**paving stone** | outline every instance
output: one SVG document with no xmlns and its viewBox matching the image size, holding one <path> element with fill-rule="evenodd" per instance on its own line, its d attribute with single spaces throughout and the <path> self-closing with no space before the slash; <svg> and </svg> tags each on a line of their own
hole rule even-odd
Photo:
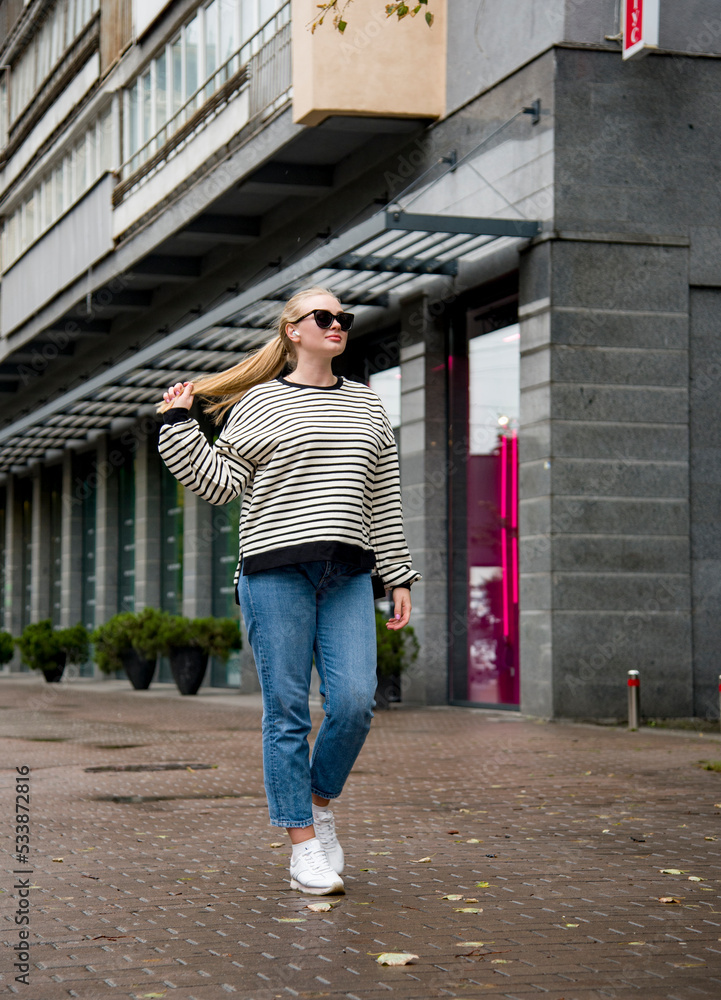
<svg viewBox="0 0 721 1000">
<path fill-rule="evenodd" d="M 16 766 L 31 766 L 31 987 L 14 983 L 7 965 L 1 969 L 0 990 L 38 1000 L 137 998 L 153 993 L 193 1000 L 237 995 L 245 1000 L 275 1000 L 279 997 L 424 1000 L 452 996 L 597 1000 L 638 996 L 646 1000 L 685 1000 L 721 996 L 721 775 L 698 766 L 701 759 L 721 759 L 720 737 L 544 723 L 503 713 L 406 707 L 377 715 L 365 748 L 335 812 L 347 855 L 346 891 L 325 914 L 307 910 L 308 899 L 288 889 L 286 834 L 269 827 L 262 782 L 259 699 L 213 691 L 185 700 L 165 685 L 135 693 L 117 682 L 71 681 L 49 691 L 39 677 L 0 677 L 0 733 L 3 737 L 2 800 L 10 805 Z M 420 957 L 407 967 L 380 967 L 375 960 L 380 951 L 409 951 Z M 18 942 L 17 930 L 5 906 L 0 939 L 9 946 Z M 9 824 L 2 829 L 10 854 Z"/>
</svg>

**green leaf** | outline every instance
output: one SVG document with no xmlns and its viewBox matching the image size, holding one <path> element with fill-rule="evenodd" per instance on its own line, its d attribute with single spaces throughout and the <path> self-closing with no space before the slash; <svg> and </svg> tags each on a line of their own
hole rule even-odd
<svg viewBox="0 0 721 1000">
<path fill-rule="evenodd" d="M 434 20 L 434 16 L 431 12 L 427 12 L 425 15 L 425 20 L 429 27 L 432 27 Z"/>
<path fill-rule="evenodd" d="M 342 34 L 347 26 L 347 22 L 343 20 L 340 20 L 337 25 L 337 30 Z"/>
</svg>

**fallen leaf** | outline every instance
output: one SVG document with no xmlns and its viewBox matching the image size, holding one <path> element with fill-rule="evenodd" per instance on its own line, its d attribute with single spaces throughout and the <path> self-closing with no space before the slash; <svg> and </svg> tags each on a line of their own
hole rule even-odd
<svg viewBox="0 0 721 1000">
<path fill-rule="evenodd" d="M 469 913 L 477 914 L 478 913 L 483 912 L 482 908 L 465 907 L 463 908 L 454 908 L 454 912 Z"/>
<path fill-rule="evenodd" d="M 463 898 L 461 894 L 447 894 L 441 898 L 454 901 L 459 901 Z"/>
<path fill-rule="evenodd" d="M 715 841 L 717 838 L 714 836 L 705 836 L 704 839 L 706 841 Z"/>
<path fill-rule="evenodd" d="M 665 904 L 680 904 L 681 900 L 677 898 L 668 896 L 670 897 L 659 897 L 659 901 Z"/>
<path fill-rule="evenodd" d="M 279 918 L 275 917 L 277 918 L 273 918 L 276 922 L 287 923 L 295 923 L 306 922 L 305 918 Z"/>
<path fill-rule="evenodd" d="M 509 960 L 499 959 L 491 959 L 491 964 L 510 964 Z"/>
<path fill-rule="evenodd" d="M 621 945 L 625 944 L 633 946 L 642 946 L 646 944 L 646 942 L 642 941 L 631 941 L 629 942 L 620 942 Z"/>
<path fill-rule="evenodd" d="M 661 873 L 664 873 L 676 875 L 685 874 L 681 870 L 672 868 L 667 869 L 660 869 Z"/>
<path fill-rule="evenodd" d="M 273 842 L 269 844 L 269 847 L 273 849 L 281 848 L 284 846 L 283 842 Z"/>
<path fill-rule="evenodd" d="M 475 883 L 475 887 L 477 887 L 484 888 L 489 887 L 490 883 L 486 881 L 480 881 Z"/>
<path fill-rule="evenodd" d="M 574 928 L 579 926 L 579 924 L 575 923 L 566 923 L 565 926 L 570 928 Z"/>
<path fill-rule="evenodd" d="M 368 856 L 387 856 L 391 855 L 391 851 L 379 851 L 381 852 L 374 851 L 370 851 Z"/>
<path fill-rule="evenodd" d="M 401 966 L 409 964 L 414 960 L 419 959 L 418 955 L 410 953 L 381 953 L 376 960 L 379 965 L 394 966 Z"/>
<path fill-rule="evenodd" d="M 467 840 L 466 839 L 466 843 L 481 843 L 482 841 L 476 838 L 471 838 Z"/>
<path fill-rule="evenodd" d="M 59 858 L 52 858 L 53 863 L 54 862 L 61 863 L 65 860 L 61 857 L 57 857 Z"/>
<path fill-rule="evenodd" d="M 429 856 L 421 858 L 410 862 L 412 863 L 428 863 L 432 861 L 432 856 Z"/>
<path fill-rule="evenodd" d="M 706 963 L 700 962 L 692 962 L 690 963 L 671 963 L 673 967 L 678 968 L 685 968 L 700 967 L 705 966 Z"/>
<path fill-rule="evenodd" d="M 485 947 L 485 943 L 478 941 L 466 941 L 458 944 L 458 947 L 465 948 L 478 948 Z"/>
<path fill-rule="evenodd" d="M 447 834 L 451 835 L 455 834 L 459 834 L 460 831 L 456 829 L 450 829 L 452 830 L 447 830 Z"/>
<path fill-rule="evenodd" d="M 700 882 L 704 880 L 700 877 L 696 876 L 688 876 L 688 880 L 694 882 Z"/>
<path fill-rule="evenodd" d="M 721 808 L 721 803 L 715 803 L 714 806 L 714 808 Z"/>
<path fill-rule="evenodd" d="M 145 998 L 161 998 L 165 996 L 167 991 L 162 992 L 154 992 L 148 993 L 141 995 Z"/>
<path fill-rule="evenodd" d="M 333 905 L 328 902 L 319 902 L 307 904 L 306 908 L 314 912 L 326 912 L 332 909 Z"/>
<path fill-rule="evenodd" d="M 477 903 L 480 901 L 476 898 L 470 897 L 464 899 L 464 902 L 469 903 Z"/>
</svg>

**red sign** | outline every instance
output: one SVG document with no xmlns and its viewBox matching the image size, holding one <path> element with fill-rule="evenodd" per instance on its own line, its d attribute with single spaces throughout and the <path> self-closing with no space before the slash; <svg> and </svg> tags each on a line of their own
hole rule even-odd
<svg viewBox="0 0 721 1000">
<path fill-rule="evenodd" d="M 623 34 L 623 59 L 629 59 L 646 55 L 650 49 L 658 48 L 659 28 L 659 8 L 660 0 L 623 0 L 622 30 Z"/>
</svg>

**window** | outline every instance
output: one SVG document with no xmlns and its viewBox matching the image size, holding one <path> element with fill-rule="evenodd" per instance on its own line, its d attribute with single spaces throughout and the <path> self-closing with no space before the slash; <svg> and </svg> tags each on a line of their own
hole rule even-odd
<svg viewBox="0 0 721 1000">
<path fill-rule="evenodd" d="M 59 219 L 61 215 L 91 187 L 105 173 L 112 168 L 113 130 L 113 117 L 111 108 L 107 107 L 93 123 L 85 130 L 66 154 L 40 178 L 33 190 L 14 211 L 10 211 L 4 225 L 2 266 L 5 271 L 27 248 Z"/>
<path fill-rule="evenodd" d="M 59 0 L 46 16 L 38 19 L 40 27 L 12 69 L 12 78 L 10 110 L 10 121 L 14 122 L 31 102 L 43 83 L 50 75 L 65 51 L 82 31 L 99 9 L 101 0 Z"/>
<path fill-rule="evenodd" d="M 281 10 L 288 7 L 287 0 L 212 0 L 196 11 L 192 17 L 156 56 L 148 68 L 125 91 L 125 111 L 127 122 L 125 159 L 132 173 L 144 162 L 220 88 L 258 47 L 253 46 L 241 54 L 239 48 L 266 22 Z M 274 21 L 268 29 L 270 37 L 280 28 Z"/>
</svg>

